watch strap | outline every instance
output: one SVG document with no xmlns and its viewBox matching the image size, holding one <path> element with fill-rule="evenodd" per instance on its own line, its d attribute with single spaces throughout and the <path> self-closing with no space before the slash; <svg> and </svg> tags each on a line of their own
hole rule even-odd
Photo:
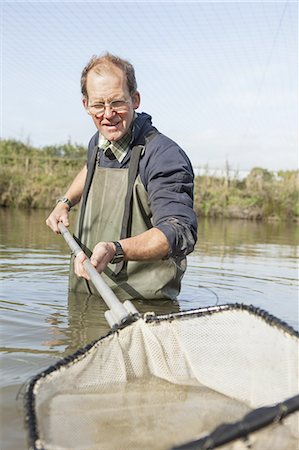
<svg viewBox="0 0 299 450">
<path fill-rule="evenodd" d="M 69 210 L 71 209 L 73 205 L 69 199 L 65 197 L 60 197 L 62 198 L 58 198 L 56 202 L 57 205 L 60 202 L 64 203 L 68 206 Z"/>
<path fill-rule="evenodd" d="M 114 256 L 110 262 L 112 264 L 116 264 L 123 261 L 124 259 L 124 254 L 123 249 L 119 241 L 113 241 L 114 246 L 115 244 L 116 250 L 115 254 Z"/>
</svg>

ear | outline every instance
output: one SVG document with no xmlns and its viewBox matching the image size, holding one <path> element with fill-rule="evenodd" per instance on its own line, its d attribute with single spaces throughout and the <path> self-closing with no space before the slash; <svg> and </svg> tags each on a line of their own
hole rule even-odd
<svg viewBox="0 0 299 450">
<path fill-rule="evenodd" d="M 83 107 L 86 109 L 88 105 L 88 101 L 86 97 L 83 97 L 82 99 Z"/>
<path fill-rule="evenodd" d="M 137 91 L 133 94 L 132 99 L 133 108 L 136 109 L 140 106 L 140 100 L 141 102 L 140 93 Z"/>
</svg>

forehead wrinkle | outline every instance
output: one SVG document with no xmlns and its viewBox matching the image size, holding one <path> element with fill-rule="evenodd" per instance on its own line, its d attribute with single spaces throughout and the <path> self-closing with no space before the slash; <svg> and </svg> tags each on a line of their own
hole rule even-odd
<svg viewBox="0 0 299 450">
<path fill-rule="evenodd" d="M 121 71 L 118 75 L 114 73 L 101 72 L 101 74 L 93 70 L 88 74 L 87 81 L 87 90 L 89 95 L 89 99 L 93 102 L 97 101 L 102 103 L 106 102 L 110 102 L 117 99 L 122 99 L 126 97 L 126 88 L 123 77 Z M 94 75 L 102 79 L 100 86 L 96 84 Z M 105 75 L 110 75 L 109 80 L 105 80 Z M 114 83 L 111 85 L 112 80 L 114 77 Z"/>
</svg>

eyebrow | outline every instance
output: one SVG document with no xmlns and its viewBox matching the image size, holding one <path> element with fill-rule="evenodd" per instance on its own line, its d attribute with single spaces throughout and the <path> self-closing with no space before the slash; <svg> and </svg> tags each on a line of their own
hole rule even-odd
<svg viewBox="0 0 299 450">
<path fill-rule="evenodd" d="M 113 98 L 115 99 L 107 100 L 107 103 L 111 103 L 115 101 L 125 101 L 125 99 L 123 98 Z M 104 105 L 105 101 L 103 101 L 97 100 L 93 103 L 103 103 Z"/>
</svg>

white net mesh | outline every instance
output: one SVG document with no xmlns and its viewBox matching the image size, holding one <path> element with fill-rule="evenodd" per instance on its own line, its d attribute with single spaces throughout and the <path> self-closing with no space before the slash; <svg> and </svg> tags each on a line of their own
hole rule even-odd
<svg viewBox="0 0 299 450">
<path fill-rule="evenodd" d="M 146 323 L 143 319 L 100 340 L 87 351 L 70 362 L 40 378 L 34 385 L 35 409 L 38 433 L 36 448 L 57 449 L 166 449 L 209 433 L 221 423 L 240 420 L 249 411 L 261 406 L 274 404 L 298 394 L 298 338 L 247 310 L 241 309 L 228 309 L 213 314 L 203 315 L 189 314 L 185 316 L 154 322 Z M 282 450 L 295 448 L 299 434 L 295 414 L 274 430 L 271 434 L 279 433 L 271 446 L 261 447 L 256 438 L 257 448 Z M 245 448 L 243 442 L 239 441 L 224 447 L 229 449 Z M 274 446 L 282 440 L 285 446 Z"/>
</svg>

